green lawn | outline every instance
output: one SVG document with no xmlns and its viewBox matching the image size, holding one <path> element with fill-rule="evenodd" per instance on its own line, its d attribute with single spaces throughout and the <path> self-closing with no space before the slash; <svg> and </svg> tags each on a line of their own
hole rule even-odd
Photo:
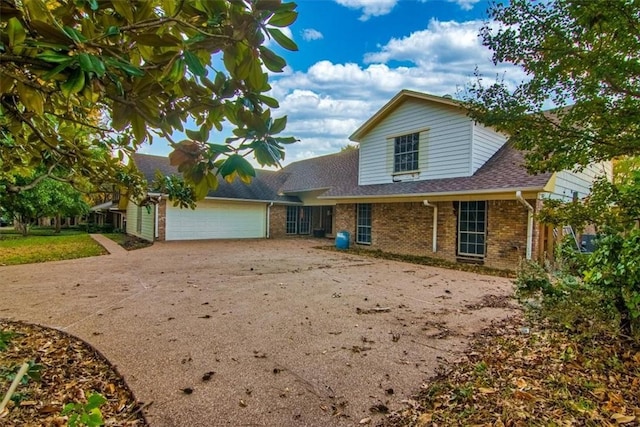
<svg viewBox="0 0 640 427">
<path fill-rule="evenodd" d="M 0 229 L 0 265 L 10 265 L 23 264 L 70 259 L 101 255 L 108 252 L 86 233 L 78 230 L 64 230 L 59 234 L 55 235 L 51 229 L 38 229 L 31 230 L 29 237 L 24 237 L 10 229 Z"/>
</svg>

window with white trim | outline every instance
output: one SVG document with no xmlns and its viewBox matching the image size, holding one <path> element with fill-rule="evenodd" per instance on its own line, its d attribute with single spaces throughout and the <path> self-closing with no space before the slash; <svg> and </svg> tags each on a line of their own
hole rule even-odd
<svg viewBox="0 0 640 427">
<path fill-rule="evenodd" d="M 414 171 L 418 170 L 419 137 L 419 132 L 406 135 L 400 136 L 394 138 L 394 173 L 398 173 Z"/>
<path fill-rule="evenodd" d="M 467 257 L 484 258 L 486 250 L 486 234 L 487 212 L 487 206 L 486 201 L 464 201 L 459 203 L 458 212 L 458 255 Z"/>
<path fill-rule="evenodd" d="M 356 204 L 357 216 L 357 222 L 356 239 L 356 243 L 363 244 L 371 244 L 372 216 L 371 214 L 372 210 L 371 204 Z"/>
</svg>

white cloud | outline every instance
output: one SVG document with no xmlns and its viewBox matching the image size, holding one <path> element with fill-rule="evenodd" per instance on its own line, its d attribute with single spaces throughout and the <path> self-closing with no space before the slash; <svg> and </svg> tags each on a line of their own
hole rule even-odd
<svg viewBox="0 0 640 427">
<path fill-rule="evenodd" d="M 280 109 L 274 112 L 276 116 L 287 114 L 289 119 L 285 134 L 296 136 L 301 142 L 288 146 L 286 163 L 305 158 L 336 152 L 349 142 L 348 137 L 380 108 L 402 89 L 409 89 L 436 95 L 450 94 L 456 97 L 474 78 L 473 74 L 476 67 L 483 76 L 483 84 L 491 84 L 497 75 L 505 74 L 505 82 L 512 85 L 527 78 L 523 71 L 507 64 L 493 65 L 490 51 L 482 45 L 477 35 L 483 23 L 479 21 L 461 22 L 441 22 L 432 20 L 426 29 L 412 33 L 402 38 L 393 39 L 378 47 L 377 51 L 366 54 L 363 63 L 336 63 L 326 60 L 318 61 L 306 70 L 287 70 L 286 75 L 271 75 L 272 95 L 280 101 Z"/>
<path fill-rule="evenodd" d="M 480 0 L 445 0 L 450 3 L 454 3 L 458 4 L 459 7 L 464 10 L 472 10 L 475 5 L 476 4 L 480 2 Z M 420 0 L 421 3 L 426 3 L 430 1 L 431 0 Z"/>
<path fill-rule="evenodd" d="M 309 41 L 318 40 L 323 38 L 323 34 L 320 31 L 310 28 L 302 30 L 302 37 L 305 41 Z"/>
<path fill-rule="evenodd" d="M 463 10 L 469 10 L 473 9 L 474 5 L 480 1 L 481 0 L 446 0 L 449 2 L 455 3 L 459 5 Z"/>
<path fill-rule="evenodd" d="M 491 52 L 481 44 L 478 34 L 483 22 L 479 21 L 470 21 L 461 23 L 453 21 L 443 22 L 431 20 L 425 30 L 417 31 L 400 39 L 393 38 L 385 45 L 379 47 L 379 51 L 365 54 L 364 63 L 388 63 L 393 60 L 400 61 L 409 61 L 421 68 L 433 70 L 459 68 L 464 67 L 473 69 L 475 65 L 489 62 L 491 58 Z"/>
<path fill-rule="evenodd" d="M 482 45 L 477 35 L 483 23 L 479 21 L 459 22 L 443 22 L 432 20 L 425 29 L 391 39 L 365 55 L 361 63 L 352 62 L 338 63 L 323 59 L 304 69 L 295 69 L 288 65 L 283 73 L 270 73 L 269 80 L 272 87 L 270 95 L 279 100 L 280 108 L 272 111 L 273 117 L 288 116 L 288 125 L 282 136 L 294 136 L 301 141 L 287 146 L 285 163 L 336 152 L 349 143 L 348 137 L 396 94 L 404 88 L 436 95 L 450 94 L 455 97 L 474 79 L 473 74 L 476 67 L 483 76 L 483 84 L 491 84 L 497 75 L 505 74 L 505 82 L 511 86 L 527 78 L 523 71 L 507 64 L 493 65 L 490 51 Z M 152 150 L 157 150 L 155 143 Z"/>
<path fill-rule="evenodd" d="M 353 9 L 362 9 L 362 14 L 358 20 L 365 21 L 372 17 L 385 15 L 391 12 L 391 11 L 398 2 L 398 0 L 334 0 L 341 5 Z"/>
</svg>

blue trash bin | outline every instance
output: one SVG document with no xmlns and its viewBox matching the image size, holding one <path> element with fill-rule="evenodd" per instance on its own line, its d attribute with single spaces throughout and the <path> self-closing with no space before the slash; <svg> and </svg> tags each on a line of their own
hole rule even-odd
<svg viewBox="0 0 640 427">
<path fill-rule="evenodd" d="M 340 231 L 336 234 L 336 238 L 335 245 L 338 250 L 339 249 L 344 250 L 349 249 L 350 241 L 350 233 L 347 231 L 342 230 L 344 231 Z"/>
</svg>

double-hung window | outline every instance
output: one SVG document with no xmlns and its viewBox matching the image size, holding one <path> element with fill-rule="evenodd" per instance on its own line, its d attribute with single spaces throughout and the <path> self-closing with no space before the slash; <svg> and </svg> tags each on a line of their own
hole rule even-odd
<svg viewBox="0 0 640 427">
<path fill-rule="evenodd" d="M 458 255 L 467 257 L 482 258 L 485 256 L 485 250 L 487 214 L 487 206 L 486 201 L 468 201 L 459 203 L 458 216 Z"/>
<path fill-rule="evenodd" d="M 394 173 L 410 172 L 418 170 L 419 137 L 420 133 L 413 133 L 411 134 L 395 137 L 394 142 Z"/>
<path fill-rule="evenodd" d="M 358 204 L 356 210 L 357 208 L 357 222 L 356 239 L 356 243 L 363 244 L 371 244 L 372 240 L 371 236 L 372 222 L 372 217 L 371 213 L 372 211 L 371 204 Z"/>
</svg>

